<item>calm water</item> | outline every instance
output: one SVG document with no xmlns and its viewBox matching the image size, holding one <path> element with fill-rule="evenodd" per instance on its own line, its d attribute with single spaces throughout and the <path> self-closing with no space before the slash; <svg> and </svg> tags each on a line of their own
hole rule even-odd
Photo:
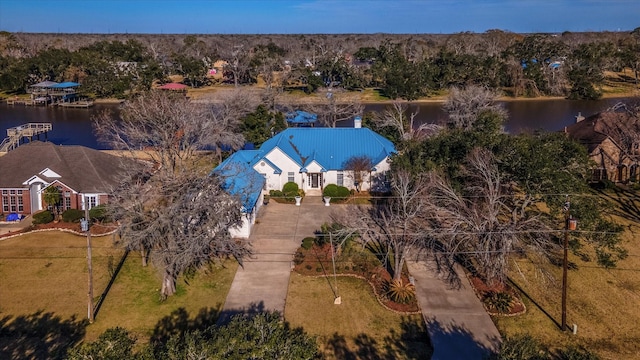
<svg viewBox="0 0 640 360">
<path fill-rule="evenodd" d="M 97 105 L 89 109 L 76 109 L 52 107 L 39 107 L 16 105 L 9 105 L 0 101 L 0 142 L 6 135 L 6 129 L 30 122 L 51 122 L 53 129 L 48 136 L 48 140 L 57 144 L 68 145 L 81 145 L 98 149 L 105 149 L 104 145 L 98 143 L 92 128 L 92 117 L 106 109 L 117 111 L 119 105 Z M 514 134 L 536 130 L 557 131 L 575 122 L 575 117 L 580 111 L 583 116 L 588 116 L 610 107 L 623 99 L 606 99 L 594 101 L 544 100 L 528 101 L 512 101 L 503 103 L 509 114 L 509 119 L 505 125 L 507 131 Z M 442 110 L 440 103 L 419 104 L 419 112 L 417 118 L 418 122 L 442 122 L 446 121 L 446 115 Z M 365 111 L 379 111 L 386 105 L 376 104 L 366 106 Z"/>
</svg>

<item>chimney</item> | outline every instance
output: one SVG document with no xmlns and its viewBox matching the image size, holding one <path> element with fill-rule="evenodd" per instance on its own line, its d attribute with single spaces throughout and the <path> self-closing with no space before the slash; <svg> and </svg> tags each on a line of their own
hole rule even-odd
<svg viewBox="0 0 640 360">
<path fill-rule="evenodd" d="M 585 119 L 585 117 L 581 115 L 581 113 L 580 111 L 576 117 L 575 116 L 576 120 L 576 124 L 577 123 Z"/>
<path fill-rule="evenodd" d="M 360 116 L 356 116 L 354 119 L 354 128 L 361 128 L 362 126 L 362 120 Z"/>
</svg>

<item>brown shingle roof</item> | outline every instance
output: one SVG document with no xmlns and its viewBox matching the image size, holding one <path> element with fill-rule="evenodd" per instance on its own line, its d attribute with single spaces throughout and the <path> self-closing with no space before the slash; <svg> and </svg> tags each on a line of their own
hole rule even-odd
<svg viewBox="0 0 640 360">
<path fill-rule="evenodd" d="M 572 138 L 587 146 L 589 154 L 609 136 L 615 144 L 621 144 L 622 140 L 617 138 L 620 133 L 628 130 L 630 127 L 637 126 L 637 119 L 632 118 L 632 115 L 626 112 L 618 112 L 609 111 L 596 114 L 589 117 L 584 120 L 566 127 L 566 133 Z"/>
<path fill-rule="evenodd" d="M 58 180 L 77 192 L 90 193 L 101 193 L 108 192 L 110 188 L 119 182 L 123 167 L 123 162 L 131 160 L 104 153 L 96 150 L 81 146 L 62 146 L 47 142 L 34 141 L 9 152 L 0 158 L 0 188 L 19 188 L 24 187 L 23 183 L 35 175 L 48 181 L 55 180 L 39 174 L 42 170 L 48 168 L 61 176 Z"/>
</svg>

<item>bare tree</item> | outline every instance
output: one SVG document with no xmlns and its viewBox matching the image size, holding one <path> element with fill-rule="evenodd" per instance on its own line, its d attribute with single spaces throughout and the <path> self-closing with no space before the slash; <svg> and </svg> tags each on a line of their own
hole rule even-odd
<svg viewBox="0 0 640 360">
<path fill-rule="evenodd" d="M 409 172 L 399 172 L 393 176 L 391 183 L 392 191 L 392 196 L 379 202 L 373 206 L 360 206 L 354 209 L 350 208 L 348 212 L 334 213 L 333 220 L 343 226 L 338 232 L 338 236 L 349 236 L 356 233 L 364 244 L 372 243 L 386 250 L 384 259 L 389 268 L 394 280 L 400 280 L 405 262 L 412 254 L 416 254 L 420 250 L 429 230 L 429 224 L 425 219 L 429 211 L 427 192 L 427 188 L 424 177 L 413 178 Z"/>
<path fill-rule="evenodd" d="M 141 251 L 144 263 L 149 256 L 162 274 L 162 299 L 175 293 L 175 282 L 179 275 L 193 271 L 208 261 L 233 255 L 239 262 L 248 251 L 247 245 L 231 239 L 228 229 L 238 224 L 241 218 L 239 202 L 224 191 L 216 175 L 205 175 L 211 170 L 199 164 L 199 151 L 214 146 L 237 144 L 242 137 L 234 132 L 232 118 L 236 104 L 216 104 L 219 110 L 215 111 L 204 105 L 192 104 L 184 96 L 164 92 L 152 91 L 126 103 L 121 112 L 121 120 L 110 114 L 104 113 L 95 119 L 95 127 L 100 139 L 111 147 L 129 152 L 132 156 L 149 160 L 150 167 L 131 166 L 121 185 L 112 191 L 113 201 L 109 203 L 108 209 L 120 224 L 119 231 L 125 248 Z"/>
<path fill-rule="evenodd" d="M 371 159 L 367 156 L 355 156 L 348 159 L 343 166 L 345 170 L 347 170 L 349 176 L 352 180 L 357 191 L 359 192 L 362 186 L 363 182 L 371 172 L 374 165 Z"/>
<path fill-rule="evenodd" d="M 496 103 L 497 94 L 493 91 L 487 88 L 475 85 L 470 85 L 463 89 L 452 87 L 450 90 L 449 96 L 443 107 L 449 116 L 449 126 L 455 128 L 461 128 L 467 130 L 472 128 L 479 115 L 484 112 L 493 112 L 504 118 L 506 117 L 506 112 L 503 107 Z"/>
<path fill-rule="evenodd" d="M 364 107 L 359 98 L 347 99 L 341 101 L 337 99 L 332 89 L 329 89 L 324 99 L 317 103 L 308 104 L 305 106 L 305 110 L 318 115 L 318 119 L 324 126 L 331 127 L 336 127 L 338 122 L 349 120 L 363 113 Z"/>
<path fill-rule="evenodd" d="M 377 128 L 389 127 L 397 131 L 401 139 L 405 141 L 414 140 L 418 140 L 435 135 L 441 130 L 440 126 L 436 124 L 425 123 L 418 126 L 415 120 L 419 112 L 419 108 L 409 113 L 408 108 L 408 103 L 398 101 L 394 101 L 391 107 L 386 107 L 384 111 L 375 114 L 373 120 Z"/>
<path fill-rule="evenodd" d="M 528 208 L 529 203 L 514 200 L 517 196 L 503 181 L 493 156 L 488 150 L 476 149 L 469 156 L 465 170 L 468 181 L 464 193 L 456 191 L 453 186 L 444 176 L 433 172 L 429 174 L 428 189 L 431 221 L 436 230 L 431 246 L 445 263 L 452 264 L 459 258 L 464 258 L 489 282 L 505 282 L 508 257 L 514 253 L 524 254 L 533 252 L 544 257 L 551 256 L 555 245 L 551 242 L 548 226 Z"/>
<path fill-rule="evenodd" d="M 162 276 L 161 298 L 163 299 L 174 294 L 176 290 L 176 281 L 180 275 L 193 273 L 203 265 L 213 261 L 231 256 L 241 263 L 243 258 L 250 253 L 248 244 L 232 239 L 228 229 L 241 223 L 240 203 L 223 189 L 218 178 L 214 176 L 202 176 L 201 174 L 185 172 L 178 176 L 170 178 L 154 176 L 144 183 L 140 177 L 135 181 L 126 182 L 112 194 L 115 199 L 108 208 L 119 222 L 119 233 L 124 245 L 129 249 L 146 249 L 144 256 L 149 256 Z"/>
</svg>

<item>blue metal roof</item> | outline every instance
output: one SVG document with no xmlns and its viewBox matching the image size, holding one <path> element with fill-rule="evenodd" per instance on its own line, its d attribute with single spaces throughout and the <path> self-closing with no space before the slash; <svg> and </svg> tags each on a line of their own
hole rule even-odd
<svg viewBox="0 0 640 360">
<path fill-rule="evenodd" d="M 80 84 L 75 82 L 63 82 L 51 86 L 51 88 L 67 88 L 76 87 L 80 86 Z"/>
<path fill-rule="evenodd" d="M 212 173 L 221 177 L 224 189 L 232 195 L 239 197 L 242 207 L 242 213 L 250 213 L 256 205 L 266 181 L 264 177 L 253 169 L 252 162 L 258 151 L 250 150 L 242 150 L 233 154 L 213 170 Z"/>
<path fill-rule="evenodd" d="M 297 110 L 298 111 L 291 112 L 286 114 L 286 118 L 287 122 L 297 124 L 311 124 L 317 122 L 317 115 L 315 114 L 303 111 Z"/>
<path fill-rule="evenodd" d="M 261 145 L 260 149 L 265 155 L 277 147 L 285 153 L 303 169 L 314 160 L 326 170 L 343 170 L 346 161 L 353 157 L 359 157 L 364 156 L 369 157 L 374 165 L 378 163 L 391 154 L 395 152 L 395 148 L 392 142 L 371 130 L 367 128 L 287 128 Z"/>
</svg>

